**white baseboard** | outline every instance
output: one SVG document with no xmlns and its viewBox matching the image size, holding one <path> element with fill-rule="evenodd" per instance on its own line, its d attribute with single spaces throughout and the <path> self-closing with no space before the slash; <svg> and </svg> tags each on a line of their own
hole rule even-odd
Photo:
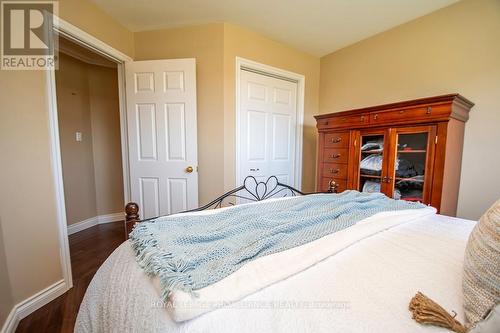
<svg viewBox="0 0 500 333">
<path fill-rule="evenodd" d="M 60 280 L 32 296 L 14 306 L 2 328 L 1 333 L 14 333 L 20 321 L 27 316 L 63 294 L 68 290 L 64 280 Z"/>
<path fill-rule="evenodd" d="M 68 235 L 70 235 L 94 226 L 96 225 L 124 220 L 124 213 L 120 212 L 119 213 L 115 213 L 103 215 L 96 216 L 73 224 L 68 225 Z"/>
<path fill-rule="evenodd" d="M 16 314 L 16 307 L 14 307 L 9 314 L 0 332 L 3 333 L 14 333 L 20 321 L 19 317 Z"/>
<path fill-rule="evenodd" d="M 21 320 L 40 308 L 63 294 L 68 290 L 64 280 L 61 280 L 39 292 L 14 306 L 2 327 L 0 333 L 14 333 L 18 325 Z M 81 231 L 96 225 L 124 220 L 124 213 L 120 212 L 121 213 L 116 213 L 97 216 L 85 220 L 68 226 L 68 235 Z"/>
<path fill-rule="evenodd" d="M 123 221 L 125 218 L 125 216 L 123 212 L 118 212 L 120 213 L 115 213 L 97 216 L 98 222 L 98 224 L 110 223 L 111 222 Z"/>
<path fill-rule="evenodd" d="M 68 235 L 70 235 L 94 226 L 98 224 L 98 219 L 97 217 L 93 217 L 73 224 L 68 225 L 67 230 L 68 228 Z"/>
<path fill-rule="evenodd" d="M 64 280 L 61 280 L 14 306 L 2 327 L 0 333 L 14 333 L 20 321 L 24 318 L 61 295 L 65 293 L 68 289 Z M 124 220 L 124 213 L 120 212 L 121 213 L 116 213 L 97 216 L 85 220 L 68 226 L 68 235 L 81 231 L 96 225 Z"/>
</svg>

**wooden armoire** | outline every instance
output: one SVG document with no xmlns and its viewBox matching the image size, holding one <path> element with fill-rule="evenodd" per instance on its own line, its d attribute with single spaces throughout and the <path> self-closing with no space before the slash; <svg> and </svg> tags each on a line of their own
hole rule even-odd
<svg viewBox="0 0 500 333">
<path fill-rule="evenodd" d="M 317 161 L 317 191 L 327 191 L 331 179 L 338 185 L 337 192 L 353 189 L 365 192 L 381 192 L 392 198 L 422 202 L 437 208 L 440 213 L 451 216 L 456 215 L 460 178 L 465 123 L 468 119 L 468 112 L 474 104 L 458 94 L 444 95 L 315 116 L 319 135 Z"/>
</svg>

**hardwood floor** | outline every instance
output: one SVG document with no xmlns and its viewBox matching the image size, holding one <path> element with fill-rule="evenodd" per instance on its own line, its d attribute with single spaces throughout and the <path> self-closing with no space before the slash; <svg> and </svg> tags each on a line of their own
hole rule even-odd
<svg viewBox="0 0 500 333">
<path fill-rule="evenodd" d="M 80 304 L 87 288 L 95 273 L 100 266 L 113 251 L 125 240 L 124 222 L 117 222 L 98 225 L 69 236 L 69 240 L 73 279 L 73 288 L 63 295 L 31 314 L 20 322 L 16 331 L 18 333 L 31 332 L 73 332 L 73 329 Z"/>
</svg>

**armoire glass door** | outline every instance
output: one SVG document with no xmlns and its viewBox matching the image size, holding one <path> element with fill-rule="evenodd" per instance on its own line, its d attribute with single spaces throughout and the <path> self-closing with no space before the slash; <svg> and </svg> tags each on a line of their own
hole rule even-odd
<svg viewBox="0 0 500 333">
<path fill-rule="evenodd" d="M 359 138 L 360 146 L 359 156 L 360 156 L 357 182 L 359 192 L 365 192 L 372 193 L 385 191 L 385 184 L 382 183 L 382 179 L 385 174 L 385 148 L 387 141 L 387 135 L 385 129 L 380 131 L 361 131 Z"/>
<path fill-rule="evenodd" d="M 435 126 L 421 126 L 423 127 L 400 128 L 391 129 L 391 153 L 395 158 L 390 159 L 395 164 L 390 169 L 389 177 L 381 181 L 389 183 L 389 193 L 386 193 L 396 199 L 400 199 L 425 203 L 430 202 L 430 194 L 431 186 L 430 181 L 433 177 L 429 173 L 433 162 L 434 154 Z"/>
</svg>

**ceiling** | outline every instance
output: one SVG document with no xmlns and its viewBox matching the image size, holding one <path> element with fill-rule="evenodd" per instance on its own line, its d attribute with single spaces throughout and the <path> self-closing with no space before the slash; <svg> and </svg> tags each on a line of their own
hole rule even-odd
<svg viewBox="0 0 500 333">
<path fill-rule="evenodd" d="M 459 0 L 140 0 L 91 0 L 123 25 L 132 31 L 140 31 L 200 24 L 214 22 L 227 22 L 244 27 L 316 56 L 322 56 L 366 38 L 454 3 Z"/>
</svg>

